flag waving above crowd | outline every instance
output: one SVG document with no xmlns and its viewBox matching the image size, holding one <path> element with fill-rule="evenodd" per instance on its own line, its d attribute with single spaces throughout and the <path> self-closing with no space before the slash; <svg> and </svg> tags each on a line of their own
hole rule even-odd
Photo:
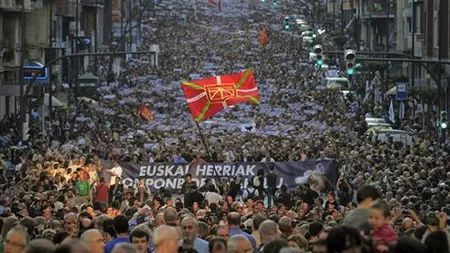
<svg viewBox="0 0 450 253">
<path fill-rule="evenodd" d="M 190 81 L 191 82 L 183 81 L 181 84 L 190 109 L 190 111 L 195 121 L 200 122 L 213 116 L 229 106 L 240 103 L 250 101 L 256 104 L 259 104 L 259 95 L 252 69 L 251 68 L 238 74 L 225 75 Z"/>
</svg>

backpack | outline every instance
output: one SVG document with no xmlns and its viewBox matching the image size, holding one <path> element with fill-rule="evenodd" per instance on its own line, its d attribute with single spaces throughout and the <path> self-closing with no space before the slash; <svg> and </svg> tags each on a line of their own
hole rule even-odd
<svg viewBox="0 0 450 253">
<path fill-rule="evenodd" d="M 253 192 L 250 192 L 248 188 L 246 189 L 247 193 L 247 200 L 250 199 L 254 200 L 255 201 L 258 199 L 256 195 L 255 194 L 256 189 L 254 187 Z"/>
<path fill-rule="evenodd" d="M 253 178 L 253 186 L 256 188 L 260 186 L 260 181 L 258 177 L 256 176 L 254 177 Z"/>
</svg>

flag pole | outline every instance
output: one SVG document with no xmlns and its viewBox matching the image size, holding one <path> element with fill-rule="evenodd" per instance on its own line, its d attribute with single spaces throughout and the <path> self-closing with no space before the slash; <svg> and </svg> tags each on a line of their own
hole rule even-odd
<svg viewBox="0 0 450 253">
<path fill-rule="evenodd" d="M 215 175 L 216 176 L 218 181 L 218 182 L 216 183 L 221 185 L 221 183 L 218 171 L 217 170 L 215 164 L 213 160 L 212 154 L 210 151 L 208 146 L 206 142 L 202 131 L 198 122 L 196 121 L 195 121 L 199 134 L 200 138 L 205 149 L 208 157 L 211 162 L 211 163 L 213 166 L 214 171 Z"/>
</svg>

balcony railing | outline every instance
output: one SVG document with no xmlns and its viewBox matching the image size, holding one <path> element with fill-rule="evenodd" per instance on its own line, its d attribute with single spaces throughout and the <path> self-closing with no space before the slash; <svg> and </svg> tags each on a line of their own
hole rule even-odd
<svg viewBox="0 0 450 253">
<path fill-rule="evenodd" d="M 0 3 L 0 9 L 2 9 L 5 11 L 13 11 L 20 12 L 22 9 L 22 3 L 24 3 L 24 8 L 26 12 L 29 12 L 33 10 L 34 3 L 30 0 L 1 0 Z"/>
</svg>

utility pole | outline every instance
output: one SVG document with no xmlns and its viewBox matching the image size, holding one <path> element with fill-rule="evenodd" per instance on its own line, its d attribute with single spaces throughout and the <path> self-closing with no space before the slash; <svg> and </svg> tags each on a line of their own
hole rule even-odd
<svg viewBox="0 0 450 253">
<path fill-rule="evenodd" d="M 99 12 L 99 0 L 96 0 L 95 3 L 95 12 L 94 33 L 94 38 L 95 42 L 94 47 L 94 52 L 96 53 L 98 49 L 98 30 Z M 95 56 L 94 63 L 94 72 L 97 77 L 98 71 L 98 58 L 99 57 Z"/>
<path fill-rule="evenodd" d="M 25 134 L 26 136 L 24 125 L 26 122 L 26 106 L 27 108 L 26 97 L 28 96 L 25 96 L 24 91 L 25 85 L 24 87 L 23 68 L 24 64 L 25 40 L 25 0 L 22 0 L 21 15 L 21 30 L 20 53 L 20 63 L 19 72 L 20 94 L 20 126 L 21 140 L 24 140 Z"/>
<path fill-rule="evenodd" d="M 341 35 L 343 39 L 344 37 L 344 26 L 345 28 L 344 19 L 344 0 L 341 0 L 340 5 L 341 3 L 340 7 L 341 13 Z M 345 45 L 343 49 L 344 51 L 345 49 Z"/>
<path fill-rule="evenodd" d="M 415 55 L 415 38 L 416 20 L 416 13 L 415 0 L 412 0 L 412 38 L 412 56 L 414 59 Z M 416 64 L 412 63 L 411 73 L 411 77 L 412 85 L 413 87 L 415 84 L 415 65 Z"/>
<path fill-rule="evenodd" d="M 50 59 L 53 59 L 53 50 L 52 46 L 53 36 L 53 0 L 50 0 L 49 3 L 49 51 Z M 51 125 L 53 115 L 52 106 L 52 98 L 53 94 L 52 89 L 52 66 L 51 64 L 48 68 L 48 84 L 49 104 L 49 115 L 50 127 Z M 43 95 L 45 100 L 45 92 Z M 44 107 L 45 103 L 43 103 Z M 44 117 L 44 115 L 41 116 Z"/>
<path fill-rule="evenodd" d="M 79 28 L 79 0 L 76 0 L 76 25 L 75 38 L 74 53 L 77 54 L 78 54 Z M 74 93 L 75 97 L 75 101 L 77 101 L 78 95 L 78 85 L 79 65 L 79 61 L 78 63 L 79 58 L 77 57 L 76 56 L 74 60 L 75 64 L 75 88 Z"/>
<path fill-rule="evenodd" d="M 386 25 L 386 52 L 389 52 L 389 47 L 390 27 L 390 0 L 387 0 L 387 8 Z M 389 75 L 389 62 L 387 62 L 386 65 L 386 74 Z"/>
</svg>

